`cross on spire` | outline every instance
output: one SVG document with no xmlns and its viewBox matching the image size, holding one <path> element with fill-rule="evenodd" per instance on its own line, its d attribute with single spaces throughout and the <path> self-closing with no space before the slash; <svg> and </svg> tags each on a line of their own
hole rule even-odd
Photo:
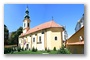
<svg viewBox="0 0 90 60">
<path fill-rule="evenodd" d="M 53 21 L 53 17 L 52 15 L 52 19 Z"/>
<path fill-rule="evenodd" d="M 27 7 L 28 9 L 28 4 Z"/>
<path fill-rule="evenodd" d="M 28 4 L 26 9 L 27 11 L 28 9 Z"/>
</svg>

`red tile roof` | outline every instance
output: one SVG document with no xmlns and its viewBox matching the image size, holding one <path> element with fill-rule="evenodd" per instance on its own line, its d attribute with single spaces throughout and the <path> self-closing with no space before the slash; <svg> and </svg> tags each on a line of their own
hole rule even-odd
<svg viewBox="0 0 90 60">
<path fill-rule="evenodd" d="M 84 41 L 80 41 L 82 42 L 77 42 L 71 43 L 67 43 L 67 45 L 83 45 L 84 43 Z"/>
<path fill-rule="evenodd" d="M 28 30 L 24 35 L 23 33 L 19 36 L 23 36 L 37 31 L 48 28 L 53 27 L 63 27 L 61 26 L 60 25 L 56 23 L 52 20 L 52 21 L 47 22 L 39 25 L 33 28 Z"/>
</svg>

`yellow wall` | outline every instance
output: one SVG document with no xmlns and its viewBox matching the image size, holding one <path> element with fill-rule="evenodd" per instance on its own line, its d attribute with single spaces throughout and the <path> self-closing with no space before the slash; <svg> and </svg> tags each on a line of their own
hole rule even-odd
<svg viewBox="0 0 90 60">
<path fill-rule="evenodd" d="M 52 51 L 55 46 L 57 50 L 61 48 L 62 44 L 62 32 L 61 28 L 51 28 L 51 38 L 52 36 L 51 41 L 51 49 Z M 57 36 L 57 40 L 55 40 L 55 36 Z"/>
<path fill-rule="evenodd" d="M 83 37 L 83 40 L 84 40 L 84 27 L 83 27 L 69 38 L 66 43 L 66 48 L 68 48 L 71 51 L 71 53 L 75 54 L 76 53 L 76 54 L 83 54 L 84 53 L 84 44 L 81 45 L 81 44 L 77 44 L 77 45 L 68 45 L 70 43 L 80 42 L 79 38 L 81 36 Z M 67 43 L 68 43 L 68 44 Z M 76 50 L 76 51 L 75 51 Z"/>
<path fill-rule="evenodd" d="M 46 48 L 49 49 L 51 49 L 51 30 L 49 29 L 47 29 L 47 33 L 46 38 L 47 36 L 46 41 L 48 41 L 44 44 L 47 44 Z"/>
<path fill-rule="evenodd" d="M 84 39 L 84 27 L 82 27 L 82 28 L 71 36 L 67 41 L 69 43 L 75 42 L 79 42 L 79 38 L 81 35 Z"/>
<path fill-rule="evenodd" d="M 62 30 L 63 32 L 62 28 L 50 28 L 42 30 L 32 33 L 32 34 L 30 34 L 26 35 L 28 36 L 24 36 L 24 40 L 25 38 L 28 45 L 29 43 L 29 48 L 32 49 L 33 47 L 38 49 L 39 50 L 45 50 L 45 48 L 52 50 L 54 49 L 52 48 L 56 47 L 56 49 L 59 49 L 62 45 Z M 38 41 L 39 43 L 39 36 L 41 36 L 41 39 L 42 43 L 41 44 L 37 44 Z M 56 35 L 58 40 L 55 41 L 55 39 L 54 41 Z M 33 37 L 35 37 L 35 42 L 33 42 Z M 44 31 L 44 34 L 42 34 L 42 31 Z M 31 37 L 29 36 L 31 35 Z M 23 38 L 22 36 L 21 38 Z M 35 35 L 36 34 L 38 35 Z M 19 40 L 20 42 L 20 39 Z"/>
<path fill-rule="evenodd" d="M 69 49 L 72 54 L 84 54 L 84 45 L 70 45 L 66 47 Z"/>
<path fill-rule="evenodd" d="M 44 35 L 45 33 L 44 38 L 45 36 L 44 41 L 44 48 L 47 48 L 47 31 L 45 29 L 45 31 Z"/>
</svg>

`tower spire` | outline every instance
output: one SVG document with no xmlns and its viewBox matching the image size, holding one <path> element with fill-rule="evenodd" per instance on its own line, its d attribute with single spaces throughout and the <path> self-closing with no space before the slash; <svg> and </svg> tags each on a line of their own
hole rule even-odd
<svg viewBox="0 0 90 60">
<path fill-rule="evenodd" d="M 28 6 L 28 4 L 25 12 L 26 14 L 24 18 L 26 19 L 27 17 L 29 19 L 30 18 L 29 15 Z"/>
<path fill-rule="evenodd" d="M 30 24 L 31 20 L 28 18 L 30 18 L 29 15 L 28 4 L 26 7 L 25 16 L 23 22 L 23 33 L 26 33 L 30 28 Z"/>
</svg>

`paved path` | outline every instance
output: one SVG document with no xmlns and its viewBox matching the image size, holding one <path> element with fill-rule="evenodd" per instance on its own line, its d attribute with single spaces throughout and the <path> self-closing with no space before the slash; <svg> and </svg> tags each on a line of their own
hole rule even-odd
<svg viewBox="0 0 90 60">
<path fill-rule="evenodd" d="M 48 53 L 41 53 L 44 54 L 50 54 Z"/>
</svg>

